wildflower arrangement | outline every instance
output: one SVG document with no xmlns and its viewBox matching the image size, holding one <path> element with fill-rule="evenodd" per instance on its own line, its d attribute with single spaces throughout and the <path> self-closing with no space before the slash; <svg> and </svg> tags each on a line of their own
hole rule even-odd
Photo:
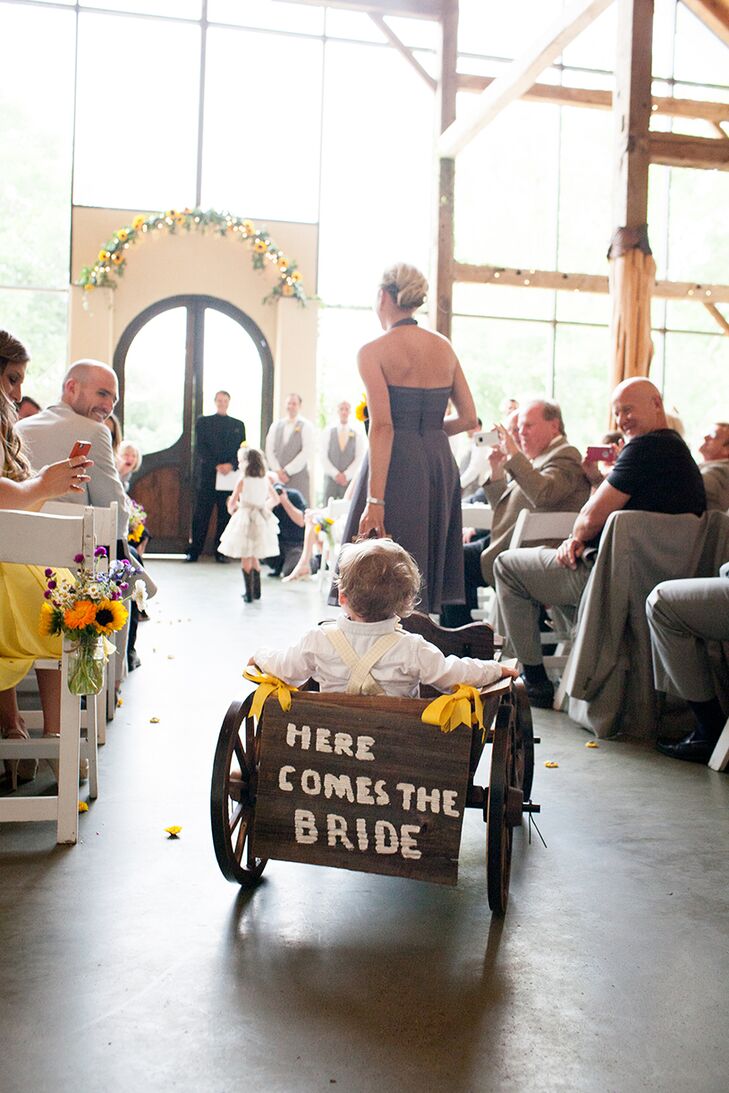
<svg viewBox="0 0 729 1093">
<path fill-rule="evenodd" d="M 335 547 L 332 528 L 335 521 L 331 517 L 323 516 L 319 522 L 315 524 L 314 528 L 317 534 L 322 534 L 326 536 L 332 549 Z"/>
<path fill-rule="evenodd" d="M 145 509 L 137 502 L 130 499 L 131 509 L 129 518 L 128 541 L 134 545 L 138 544 L 142 539 L 146 528 L 147 514 Z"/>
<path fill-rule="evenodd" d="M 246 243 L 250 250 L 253 268 L 261 271 L 268 263 L 275 267 L 277 280 L 264 302 L 274 301 L 281 297 L 292 297 L 305 306 L 307 298 L 302 283 L 302 276 L 295 261 L 288 258 L 276 245 L 265 228 L 257 228 L 252 221 L 238 217 L 226 212 L 196 208 L 185 208 L 147 216 L 139 215 L 129 225 L 119 228 L 100 249 L 94 262 L 82 268 L 78 282 L 85 292 L 91 292 L 97 287 L 117 288 L 116 278 L 122 276 L 126 266 L 128 249 L 146 237 L 157 236 L 160 231 L 175 235 L 179 231 L 193 231 L 210 232 Z"/>
<path fill-rule="evenodd" d="M 132 598 L 143 604 L 146 600 L 146 589 L 143 580 L 137 580 L 132 588 L 132 579 L 137 568 L 126 559 L 112 563 L 107 572 L 101 570 L 101 562 L 108 556 L 105 547 L 96 547 L 92 565 L 85 564 L 84 554 L 77 554 L 74 560 L 78 567 L 75 574 L 64 578 L 51 568 L 45 569 L 46 587 L 40 613 L 39 631 L 42 636 L 65 635 L 78 645 L 75 654 L 69 661 L 68 688 L 75 694 L 97 694 L 103 685 L 103 668 L 113 647 L 107 640 L 111 634 L 123 628 L 129 613 L 122 600 Z"/>
</svg>

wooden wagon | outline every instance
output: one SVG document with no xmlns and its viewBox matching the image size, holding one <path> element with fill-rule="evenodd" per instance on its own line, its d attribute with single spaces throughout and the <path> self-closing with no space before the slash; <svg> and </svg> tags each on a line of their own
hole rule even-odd
<svg viewBox="0 0 729 1093">
<path fill-rule="evenodd" d="M 530 709 L 522 683 L 505 680 L 481 692 L 484 729 L 466 723 L 448 733 L 421 718 L 435 691 L 416 699 L 334 694 L 305 689 L 293 692 L 288 710 L 271 694 L 257 717 L 253 715 L 254 694 L 231 704 L 223 721 L 214 758 L 211 789 L 211 823 L 216 857 L 225 878 L 247 887 L 259 881 L 269 857 L 450 884 L 456 884 L 463 814 L 467 807 L 480 810 L 487 825 L 487 888 L 490 910 L 503 915 L 508 898 L 513 832 L 525 813 L 540 811 L 531 800 L 534 741 Z M 492 658 L 494 633 L 482 623 L 445 631 L 425 616 L 413 615 L 403 623 L 449 653 Z M 486 747 L 491 747 L 490 777 L 487 786 L 475 785 L 476 772 Z"/>
</svg>

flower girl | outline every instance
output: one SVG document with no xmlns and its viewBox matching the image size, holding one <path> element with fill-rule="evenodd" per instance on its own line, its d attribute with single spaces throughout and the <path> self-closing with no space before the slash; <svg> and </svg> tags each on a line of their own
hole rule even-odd
<svg viewBox="0 0 729 1093">
<path fill-rule="evenodd" d="M 279 554 L 278 535 L 278 521 L 271 510 L 279 501 L 268 479 L 264 455 L 259 449 L 241 447 L 239 451 L 239 467 L 242 474 L 227 504 L 232 517 L 220 540 L 219 551 L 227 556 L 240 558 L 245 586 L 243 596 L 246 604 L 261 598 L 260 564 L 259 559 Z"/>
</svg>

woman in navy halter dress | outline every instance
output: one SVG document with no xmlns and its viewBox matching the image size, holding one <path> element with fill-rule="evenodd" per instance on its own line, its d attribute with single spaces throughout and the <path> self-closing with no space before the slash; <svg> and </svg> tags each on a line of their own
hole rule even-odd
<svg viewBox="0 0 729 1093">
<path fill-rule="evenodd" d="M 401 264 L 385 273 L 378 295 L 376 311 L 386 334 L 359 351 L 359 366 L 367 394 L 370 448 L 357 481 L 342 542 L 370 534 L 390 536 L 413 555 L 423 575 L 420 610 L 437 614 L 444 603 L 464 603 L 464 591 L 460 480 L 448 437 L 478 424 L 472 397 L 458 361 L 447 339 L 419 328 L 412 314 L 424 301 L 428 283 L 415 268 Z M 445 418 L 449 400 L 454 401 L 455 415 Z"/>
</svg>

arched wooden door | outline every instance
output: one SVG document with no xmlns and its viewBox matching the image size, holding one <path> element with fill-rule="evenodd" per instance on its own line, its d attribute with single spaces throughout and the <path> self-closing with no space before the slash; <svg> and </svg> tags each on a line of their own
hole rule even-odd
<svg viewBox="0 0 729 1093">
<path fill-rule="evenodd" d="M 261 330 L 251 318 L 228 302 L 213 297 L 185 295 L 162 299 L 138 315 L 123 332 L 113 358 L 120 388 L 119 412 L 125 438 L 138 444 L 143 452 L 143 466 L 132 482 L 131 495 L 147 510 L 155 553 L 181 553 L 187 549 L 192 515 L 195 457 L 194 423 L 199 415 L 214 412 L 213 397 L 220 388 L 231 392 L 230 414 L 244 421 L 249 443 L 258 446 L 271 422 L 273 405 L 273 361 L 270 348 Z"/>
</svg>

